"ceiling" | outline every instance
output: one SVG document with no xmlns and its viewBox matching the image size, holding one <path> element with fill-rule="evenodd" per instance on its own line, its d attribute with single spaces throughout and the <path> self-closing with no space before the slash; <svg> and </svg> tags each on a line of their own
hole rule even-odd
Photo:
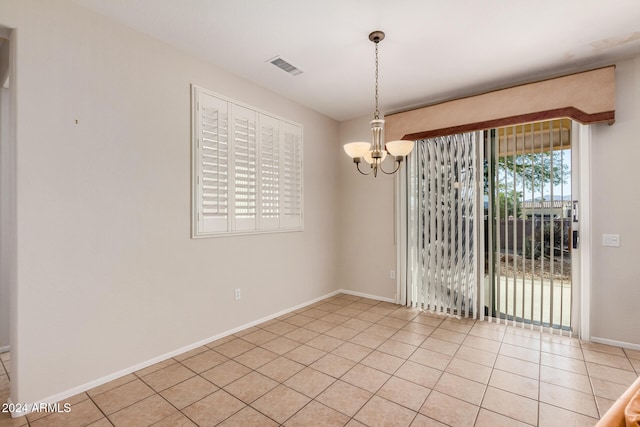
<svg viewBox="0 0 640 427">
<path fill-rule="evenodd" d="M 611 64 L 617 60 L 640 54 L 640 0 L 628 0 L 321 0 L 73 0 L 74 2 L 206 60 L 224 69 L 339 121 L 374 114 L 374 44 L 367 39 L 372 30 L 383 30 L 387 36 L 379 45 L 380 67 L 380 111 L 388 113 L 453 98 Z M 278 55 L 304 72 L 293 77 L 267 62 Z"/>
</svg>

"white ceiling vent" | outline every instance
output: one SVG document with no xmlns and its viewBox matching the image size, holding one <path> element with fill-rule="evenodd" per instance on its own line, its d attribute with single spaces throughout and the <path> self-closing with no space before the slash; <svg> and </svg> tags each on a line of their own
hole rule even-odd
<svg viewBox="0 0 640 427">
<path fill-rule="evenodd" d="M 293 65 L 277 56 L 274 58 L 267 61 L 281 69 L 294 76 L 296 76 L 304 72 Z"/>
</svg>

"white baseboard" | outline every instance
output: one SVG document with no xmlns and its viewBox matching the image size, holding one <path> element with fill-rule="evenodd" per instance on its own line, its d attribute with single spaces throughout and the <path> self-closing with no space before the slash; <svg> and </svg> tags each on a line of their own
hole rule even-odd
<svg viewBox="0 0 640 427">
<path fill-rule="evenodd" d="M 0 353 L 2 353 L 9 352 L 10 350 L 10 345 L 8 345 L 0 347 Z"/>
<path fill-rule="evenodd" d="M 395 299 L 391 298 L 378 296 L 349 290 L 344 289 L 341 289 L 335 293 L 342 293 L 365 298 L 396 304 L 396 303 Z"/>
<path fill-rule="evenodd" d="M 37 402 L 38 403 L 52 404 L 63 400 L 101 385 L 165 360 L 207 344 L 238 332 L 297 310 L 326 299 L 341 293 L 388 302 L 396 303 L 392 299 L 340 289 L 314 299 L 256 320 L 202 340 L 177 349 L 154 358 L 81 385 L 57 394 L 48 397 Z M 24 406 L 21 411 L 11 412 L 13 418 L 25 415 L 32 411 L 33 407 Z"/>
<path fill-rule="evenodd" d="M 620 341 L 603 338 L 591 336 L 591 342 L 603 344 L 635 350 L 640 351 L 640 344 L 637 344 Z"/>
</svg>

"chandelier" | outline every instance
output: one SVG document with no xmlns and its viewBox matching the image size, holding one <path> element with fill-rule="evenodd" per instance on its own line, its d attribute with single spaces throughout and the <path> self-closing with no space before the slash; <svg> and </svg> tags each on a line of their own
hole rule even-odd
<svg viewBox="0 0 640 427">
<path fill-rule="evenodd" d="M 352 142 L 344 145 L 344 150 L 353 160 L 356 165 L 357 170 L 364 175 L 368 175 L 372 173 L 376 178 L 378 169 L 384 173 L 389 175 L 398 171 L 402 161 L 412 151 L 415 141 L 405 140 L 390 141 L 384 145 L 384 126 L 385 120 L 380 118 L 379 108 L 378 83 L 378 43 L 384 39 L 385 35 L 383 31 L 375 31 L 369 34 L 369 40 L 375 44 L 375 107 L 374 118 L 371 122 L 372 139 L 372 143 L 366 142 Z M 395 168 L 390 172 L 385 171 L 381 164 L 389 154 L 395 161 Z M 359 168 L 363 160 L 371 166 L 368 171 L 364 172 Z"/>
</svg>

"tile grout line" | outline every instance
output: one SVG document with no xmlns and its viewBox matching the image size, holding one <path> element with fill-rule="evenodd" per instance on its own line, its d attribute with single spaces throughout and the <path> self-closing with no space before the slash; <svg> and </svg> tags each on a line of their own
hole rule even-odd
<svg viewBox="0 0 640 427">
<path fill-rule="evenodd" d="M 370 393 L 372 394 L 367 401 L 362 404 L 359 409 L 355 412 L 353 416 L 348 415 L 338 411 L 339 413 L 341 413 L 346 416 L 349 417 L 349 422 L 352 420 L 358 421 L 354 418 L 366 404 L 377 394 L 373 393 Z M 332 376 L 330 377 L 335 378 L 335 380 L 332 384 L 332 385 L 336 383 L 334 382 L 340 381 L 342 377 L 352 370 L 355 366 L 358 366 L 359 362 L 358 362 L 338 378 Z M 328 407 L 321 402 L 316 400 L 317 397 L 321 395 L 324 391 L 323 391 L 315 397 L 308 402 L 305 406 L 305 407 L 308 405 L 312 402 L 316 402 L 326 407 Z M 332 351 L 334 351 L 341 346 L 350 341 L 350 339 L 345 341 L 337 347 L 332 350 L 328 352 L 326 352 L 326 355 L 321 357 L 322 358 L 315 360 L 319 360 L 329 354 L 332 354 Z M 369 355 L 378 348 L 381 344 L 375 348 L 370 351 L 367 356 L 364 357 L 361 361 L 365 359 Z M 324 332 L 327 332 L 344 323 L 346 323 L 346 321 L 345 321 L 336 325 L 332 328 Z M 299 410 L 294 414 L 289 417 L 285 422 L 295 416 L 295 414 L 299 413 L 303 408 Z M 329 335 L 326 335 L 326 333 L 320 333 L 320 335 L 324 335 L 332 338 L 336 338 Z M 306 366 L 309 368 L 313 369 L 315 368 L 311 368 L 311 364 L 315 363 L 315 361 L 308 365 Z M 346 383 L 355 387 L 360 388 L 360 387 L 353 385 L 354 384 Z M 365 332 L 363 331 L 359 331 L 357 335 L 353 335 L 356 336 L 360 333 Z M 332 386 L 330 384 L 327 388 L 327 389 Z M 368 392 L 368 390 L 360 389 L 363 390 Z M 337 411 L 336 409 L 332 408 L 335 411 Z M 378 323 L 373 323 L 373 325 L 374 325 Z M 379 388 L 382 388 L 383 384 L 382 386 Z M 323 351 L 325 350 L 320 350 Z"/>
<path fill-rule="evenodd" d="M 373 397 L 377 396 L 377 392 L 383 388 L 394 376 L 395 372 L 399 370 L 420 347 L 421 346 L 416 346 L 416 348 L 405 358 L 403 362 L 376 391 L 360 408 L 354 415 L 351 419 L 359 422 L 355 417 L 373 398 Z M 418 408 L 417 412 L 412 410 L 412 409 L 389 400 L 379 395 L 378 397 L 408 409 L 415 413 L 411 421 L 412 424 L 420 413 Z M 390 337 L 385 339 L 385 341 L 372 350 L 368 355 L 364 357 L 361 361 L 366 359 L 369 355 L 376 351 L 385 343 L 392 339 L 393 335 Z M 422 403 L 421 407 L 422 406 L 430 394 L 432 389 L 427 395 Z M 424 342 L 430 335 L 427 335 L 423 341 Z M 406 325 L 400 329 L 397 331 L 403 330 Z M 386 315 L 386 316 L 379 320 L 381 320 L 390 315 Z M 379 324 L 379 321 L 373 324 Z M 411 321 L 407 322 L 407 326 L 408 325 Z M 414 320 L 417 315 L 412 318 Z M 372 367 L 370 368 L 378 370 Z M 388 353 L 382 352 L 386 354 Z M 358 365 L 356 364 L 354 367 Z"/>
<path fill-rule="evenodd" d="M 368 390 L 362 389 L 363 390 L 367 392 L 372 394 L 366 402 L 365 402 L 361 405 L 359 410 L 351 417 L 350 416 L 350 420 L 355 420 L 355 417 L 366 405 L 368 403 L 376 396 L 387 401 L 405 408 L 410 410 L 415 413 L 414 417 L 412 419 L 413 422 L 419 413 L 419 411 L 415 411 L 412 409 L 389 400 L 381 396 L 376 395 L 378 394 L 376 393 L 383 388 L 385 384 L 387 384 L 392 377 L 393 377 L 395 372 L 400 368 L 400 366 L 391 374 L 386 373 L 388 372 L 378 370 L 377 368 L 369 366 L 370 365 L 363 365 L 378 371 L 385 374 L 390 375 L 388 379 L 373 393 L 369 392 Z M 378 351 L 385 354 L 389 354 L 391 356 L 398 357 L 380 350 L 379 349 L 382 345 L 390 340 L 392 340 L 393 335 L 392 335 L 388 337 L 384 341 L 370 351 L 367 356 L 364 357 L 346 372 L 340 376 L 340 378 L 336 378 L 336 381 L 341 380 L 341 378 L 353 369 L 357 366 L 370 355 L 374 352 Z M 392 312 L 391 312 L 372 324 L 372 326 L 377 325 L 387 326 L 386 325 L 379 323 L 386 318 L 390 317 L 394 319 L 399 319 L 391 315 Z M 415 353 L 419 347 L 420 346 L 416 346 L 416 347 L 404 360 L 403 364 L 407 362 L 410 356 Z M 410 324 L 411 322 L 417 315 L 413 316 L 411 320 L 405 322 L 406 324 L 401 328 L 397 330 L 399 331 L 403 330 L 406 326 Z M 328 354 L 333 354 L 333 350 L 334 351 L 341 346 L 350 341 L 350 339 L 349 339 L 339 346 L 331 351 L 332 352 L 328 352 Z M 369 329 L 370 327 L 364 330 L 358 331 L 356 332 L 358 332 L 354 337 L 361 333 L 362 333 Z M 324 332 L 328 332 L 328 331 L 333 329 L 336 327 L 340 326 L 344 323 L 346 323 L 346 321 L 337 325 L 333 328 L 326 331 Z M 423 342 L 430 336 L 428 335 L 424 338 Z M 323 404 L 322 403 L 315 400 L 315 398 L 311 401 L 315 401 L 321 404 Z M 359 386 L 351 384 L 353 386 L 360 388 Z M 332 337 L 331 335 L 327 335 L 327 336 Z M 428 396 L 428 394 L 426 398 L 425 396 L 425 401 Z M 403 320 L 407 320 L 405 319 L 400 319 Z"/>
</svg>

